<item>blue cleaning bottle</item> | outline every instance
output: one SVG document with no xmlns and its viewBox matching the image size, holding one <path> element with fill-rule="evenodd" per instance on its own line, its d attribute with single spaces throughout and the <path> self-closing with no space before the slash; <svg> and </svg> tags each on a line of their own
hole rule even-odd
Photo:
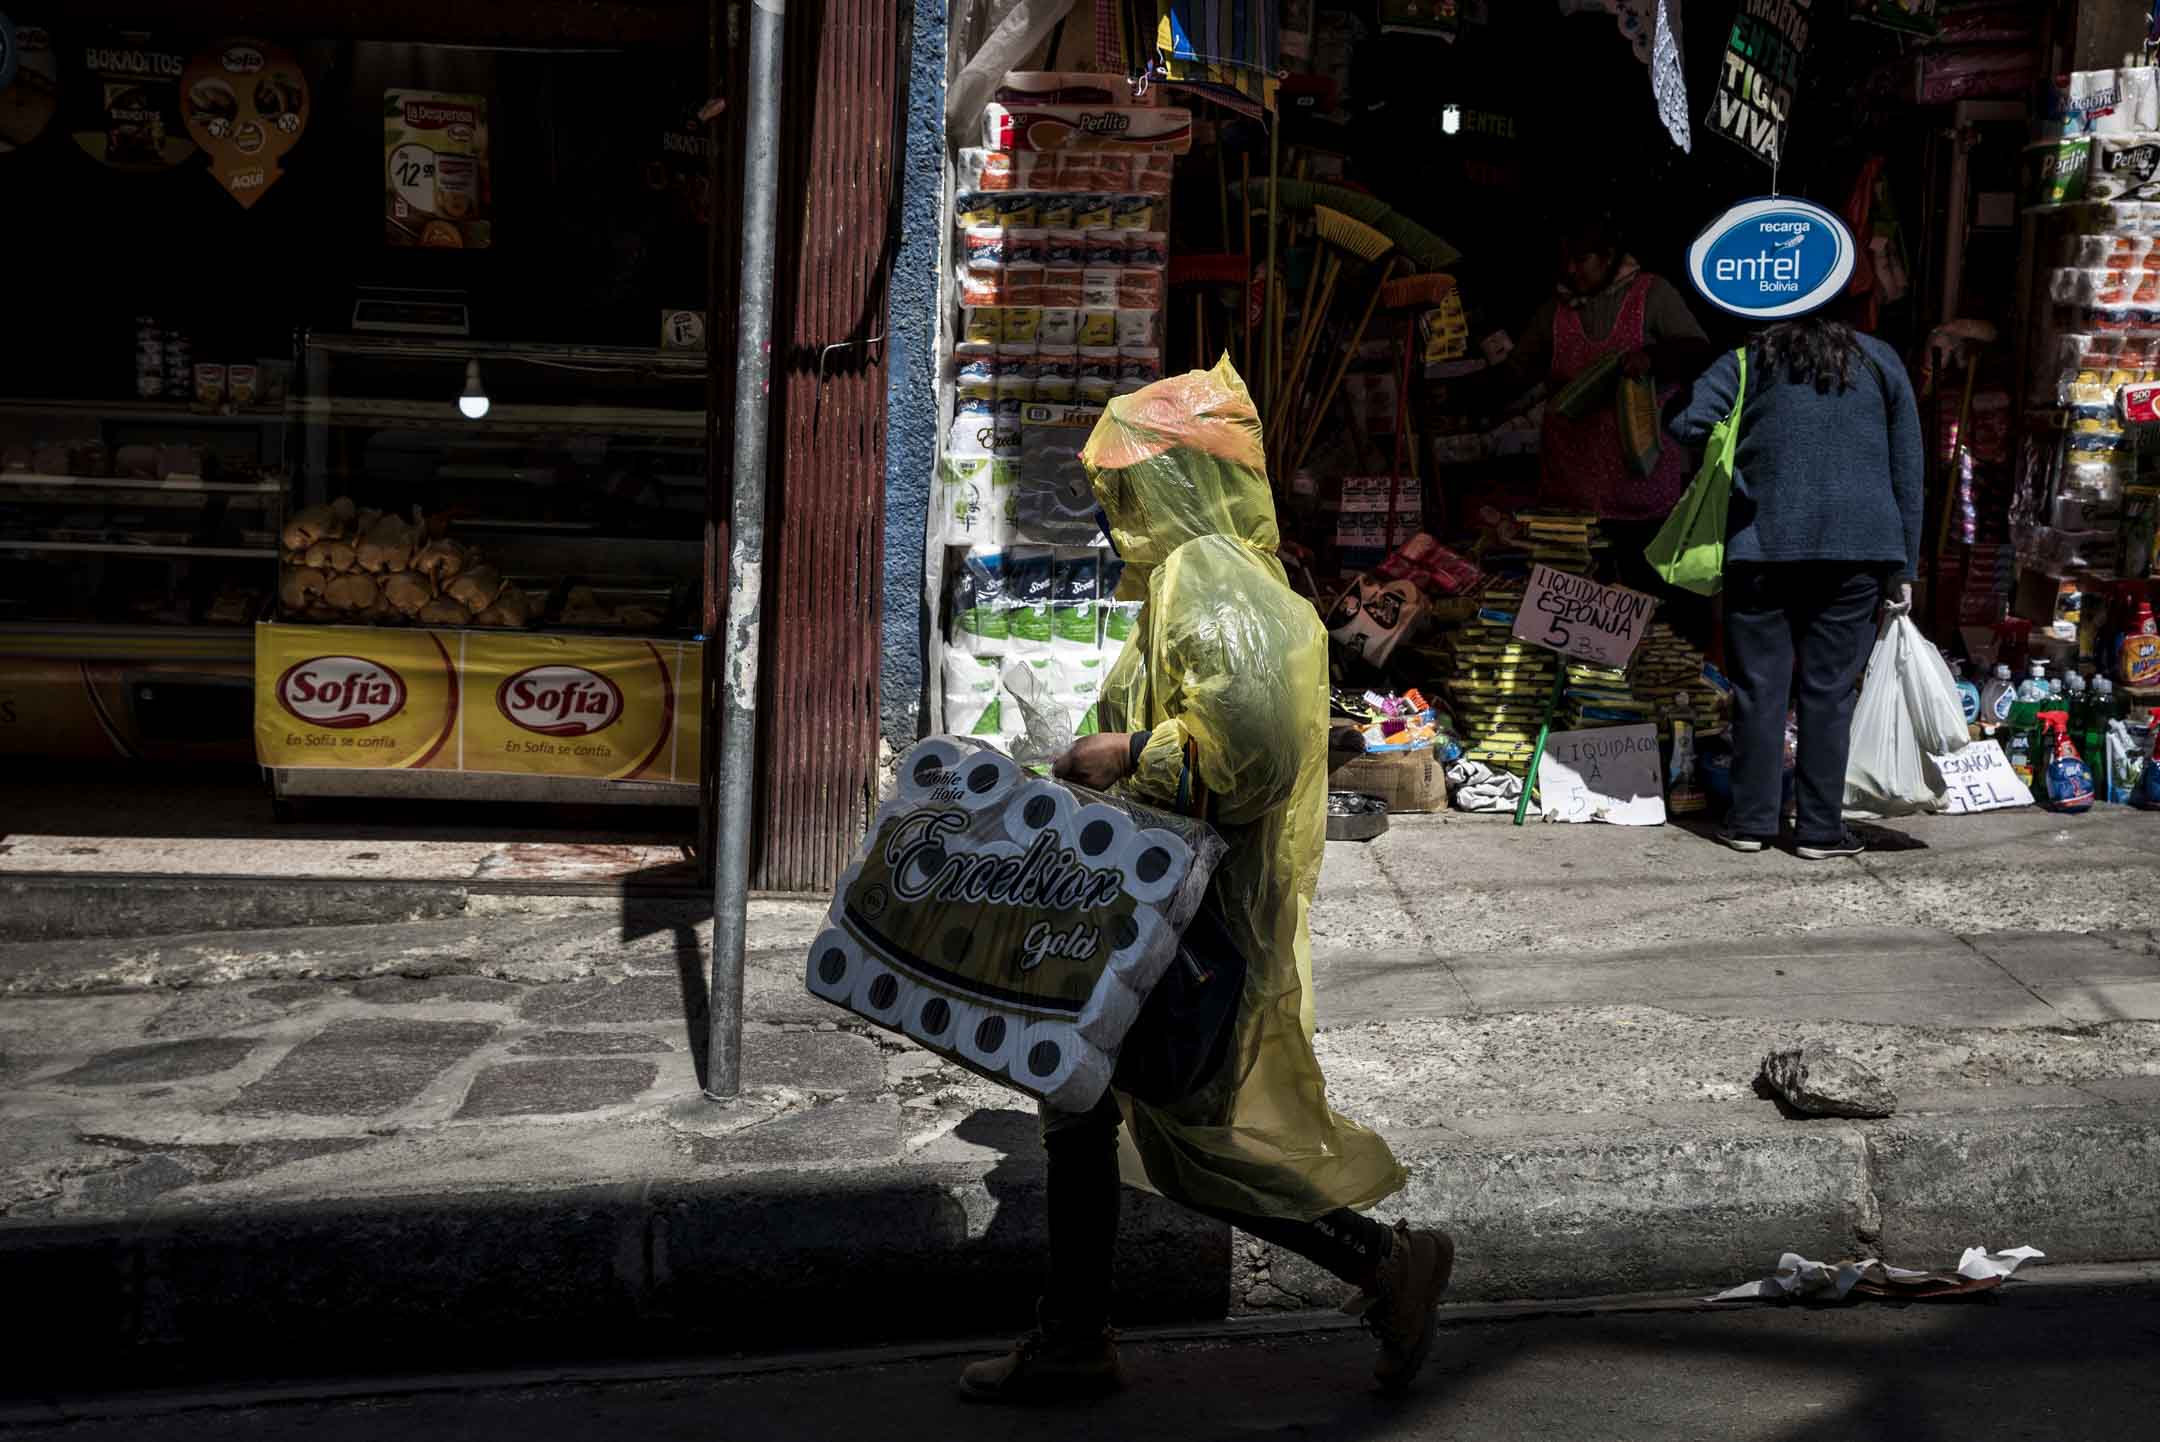
<svg viewBox="0 0 2160 1442">
<path fill-rule="evenodd" d="M 1999 663 L 1982 694 L 1981 722 L 1984 726 L 1995 727 L 2007 723 L 2016 700 L 2016 688 L 2011 678 L 2011 669 L 2007 663 Z"/>
<path fill-rule="evenodd" d="M 1961 664 L 1957 670 L 1957 687 L 1964 719 L 1969 728 L 1980 722 L 1982 707 L 1982 697 L 1980 689 L 1971 679 L 1968 667 Z"/>
<path fill-rule="evenodd" d="M 2059 710 L 2041 714 L 2050 757 L 2045 768 L 2044 804 L 2050 810 L 2073 814 L 2090 810 L 2095 799 L 2092 773 L 2069 736 L 2067 715 Z"/>
</svg>

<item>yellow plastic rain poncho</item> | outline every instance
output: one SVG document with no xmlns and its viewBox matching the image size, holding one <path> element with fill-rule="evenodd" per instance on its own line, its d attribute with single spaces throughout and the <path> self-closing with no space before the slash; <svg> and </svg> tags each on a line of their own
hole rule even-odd
<svg viewBox="0 0 2160 1442">
<path fill-rule="evenodd" d="M 1249 967 L 1232 1050 L 1218 1076 L 1197 1094 L 1167 1109 L 1120 1097 L 1149 1184 L 1176 1200 L 1249 1214 L 1310 1219 L 1339 1207 L 1367 1207 L 1401 1188 L 1406 1175 L 1380 1137 L 1329 1110 L 1311 1042 L 1314 1014 L 1308 924 L 1325 842 L 1328 704 L 1326 636 L 1314 607 L 1290 589 L 1275 553 L 1278 535 L 1257 414 L 1243 382 L 1226 358 L 1211 372 L 1190 372 L 1111 401 L 1081 455 L 1125 566 L 1118 597 L 1145 600 L 1131 639 L 1102 685 L 1098 713 L 1105 730 L 1152 733 L 1125 790 L 1151 805 L 1206 817 L 1228 843 L 1212 891 Z"/>
</svg>

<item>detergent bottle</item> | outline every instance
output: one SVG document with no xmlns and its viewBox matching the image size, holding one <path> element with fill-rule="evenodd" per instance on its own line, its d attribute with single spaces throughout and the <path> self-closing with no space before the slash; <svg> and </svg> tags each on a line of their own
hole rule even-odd
<svg viewBox="0 0 2160 1442">
<path fill-rule="evenodd" d="M 1969 666 L 1961 662 L 1956 669 L 1958 691 L 1964 719 L 1969 728 L 1978 724 L 1981 718 L 1982 698 L 1980 689 L 1971 678 Z"/>
<path fill-rule="evenodd" d="M 2143 766 L 2131 790 L 2132 804 L 2147 810 L 2160 810 L 2160 710 L 2149 712 L 2148 738 Z"/>
<path fill-rule="evenodd" d="M 2080 729 L 2081 751 L 2089 759 L 2104 756 L 2109 724 L 2120 718 L 2112 681 L 2102 674 L 2093 679 L 2088 697 L 2085 721 Z"/>
<path fill-rule="evenodd" d="M 2050 700 L 2050 688 L 2044 661 L 2034 660 L 2030 664 L 2028 677 L 2019 685 L 2016 700 L 2021 703 L 2029 703 L 2037 706 Z"/>
<path fill-rule="evenodd" d="M 2093 775 L 2069 736 L 2067 714 L 2061 711 L 2047 711 L 2040 715 L 2049 758 L 2045 766 L 2044 803 L 2049 810 L 2073 814 L 2088 811 L 2095 801 Z"/>
<path fill-rule="evenodd" d="M 2122 639 L 2117 676 L 2124 687 L 2145 688 L 2160 685 L 2160 627 L 2149 601 L 2140 601 L 2135 616 Z"/>
<path fill-rule="evenodd" d="M 2008 663 L 1997 663 L 1992 676 L 1982 694 L 1981 722 L 1984 727 L 1998 727 L 2008 722 L 2016 697 L 2016 689 L 2011 677 L 2011 671 Z"/>
</svg>

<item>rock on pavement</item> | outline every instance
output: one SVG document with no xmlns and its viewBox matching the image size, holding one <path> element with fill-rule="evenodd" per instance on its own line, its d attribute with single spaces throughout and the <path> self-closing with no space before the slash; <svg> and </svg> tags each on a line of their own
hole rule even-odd
<svg viewBox="0 0 2160 1442">
<path fill-rule="evenodd" d="M 1897 1109 L 1897 1097 L 1887 1083 L 1858 1058 L 1831 1043 L 1811 1039 L 1794 1048 L 1774 1050 L 1763 1058 L 1761 1080 L 1791 1107 L 1808 1115 L 1859 1118 L 1880 1118 L 1892 1115 Z"/>
</svg>

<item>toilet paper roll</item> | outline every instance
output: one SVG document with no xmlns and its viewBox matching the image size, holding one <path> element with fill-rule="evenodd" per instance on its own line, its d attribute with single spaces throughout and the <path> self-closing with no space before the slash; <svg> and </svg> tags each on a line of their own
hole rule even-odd
<svg viewBox="0 0 2160 1442">
<path fill-rule="evenodd" d="M 897 1029 L 909 1003 L 914 1000 L 921 989 L 915 982 L 895 971 L 874 956 L 865 955 L 856 973 L 856 983 L 846 1004 L 851 1011 L 881 1026 Z"/>
<path fill-rule="evenodd" d="M 1069 838 L 1071 820 L 1080 806 L 1068 790 L 1052 781 L 1037 779 L 1024 784 L 1011 797 L 1003 815 L 1003 833 L 1025 850 L 1043 830 L 1053 828 Z"/>
<path fill-rule="evenodd" d="M 983 811 L 1003 804 L 1010 793 L 1026 776 L 1019 765 L 1001 752 L 983 749 L 963 757 L 958 764 L 959 790 L 957 804 L 968 811 Z"/>
<path fill-rule="evenodd" d="M 930 796 L 958 766 L 971 749 L 948 737 L 932 736 L 916 743 L 903 757 L 897 779 L 896 796 L 918 804 Z"/>
<path fill-rule="evenodd" d="M 1129 916 L 1114 918 L 1108 925 L 1106 970 L 1115 973 L 1144 994 L 1159 977 L 1166 959 L 1175 952 L 1178 934 L 1167 926 L 1158 914 L 1144 907 L 1136 907 Z"/>
<path fill-rule="evenodd" d="M 1079 1035 L 1091 1045 L 1107 1053 L 1114 1053 L 1138 1017 L 1143 998 L 1113 970 L 1106 970 L 1100 977 L 1094 990 L 1074 1023 Z"/>
<path fill-rule="evenodd" d="M 1128 892 L 1138 900 L 1151 903 L 1164 901 L 1176 893 L 1191 865 L 1192 854 L 1187 842 L 1174 833 L 1160 828 L 1139 831 L 1133 842 L 1130 857 L 1125 866 Z"/>
<path fill-rule="evenodd" d="M 813 942 L 807 958 L 806 987 L 814 995 L 843 1007 L 849 1006 L 864 959 L 860 949 L 843 931 L 828 926 Z"/>
<path fill-rule="evenodd" d="M 992 1075 L 1004 1075 L 1018 1039 L 1024 1034 L 1024 1025 L 1014 1015 L 970 1001 L 961 1005 L 959 1019 L 955 1027 L 955 1049 L 958 1055 L 979 1070 Z"/>
<path fill-rule="evenodd" d="M 901 1029 L 907 1036 L 932 1049 L 947 1053 L 957 1051 L 958 1028 L 964 1019 L 965 1003 L 943 992 L 922 986 L 909 1001 L 901 1018 Z"/>
<path fill-rule="evenodd" d="M 1006 1074 L 1017 1085 L 1058 1110 L 1083 1112 L 1093 1105 L 1107 1088 L 1114 1065 L 1111 1058 L 1085 1041 L 1071 1022 L 1037 1022 L 1022 1030 Z"/>
<path fill-rule="evenodd" d="M 1123 852 L 1129 850 L 1136 837 L 1136 828 L 1124 812 L 1105 803 L 1095 802 L 1079 807 L 1073 814 L 1069 828 L 1075 849 L 1086 864 L 1095 867 L 1124 865 L 1116 858 Z"/>
</svg>

